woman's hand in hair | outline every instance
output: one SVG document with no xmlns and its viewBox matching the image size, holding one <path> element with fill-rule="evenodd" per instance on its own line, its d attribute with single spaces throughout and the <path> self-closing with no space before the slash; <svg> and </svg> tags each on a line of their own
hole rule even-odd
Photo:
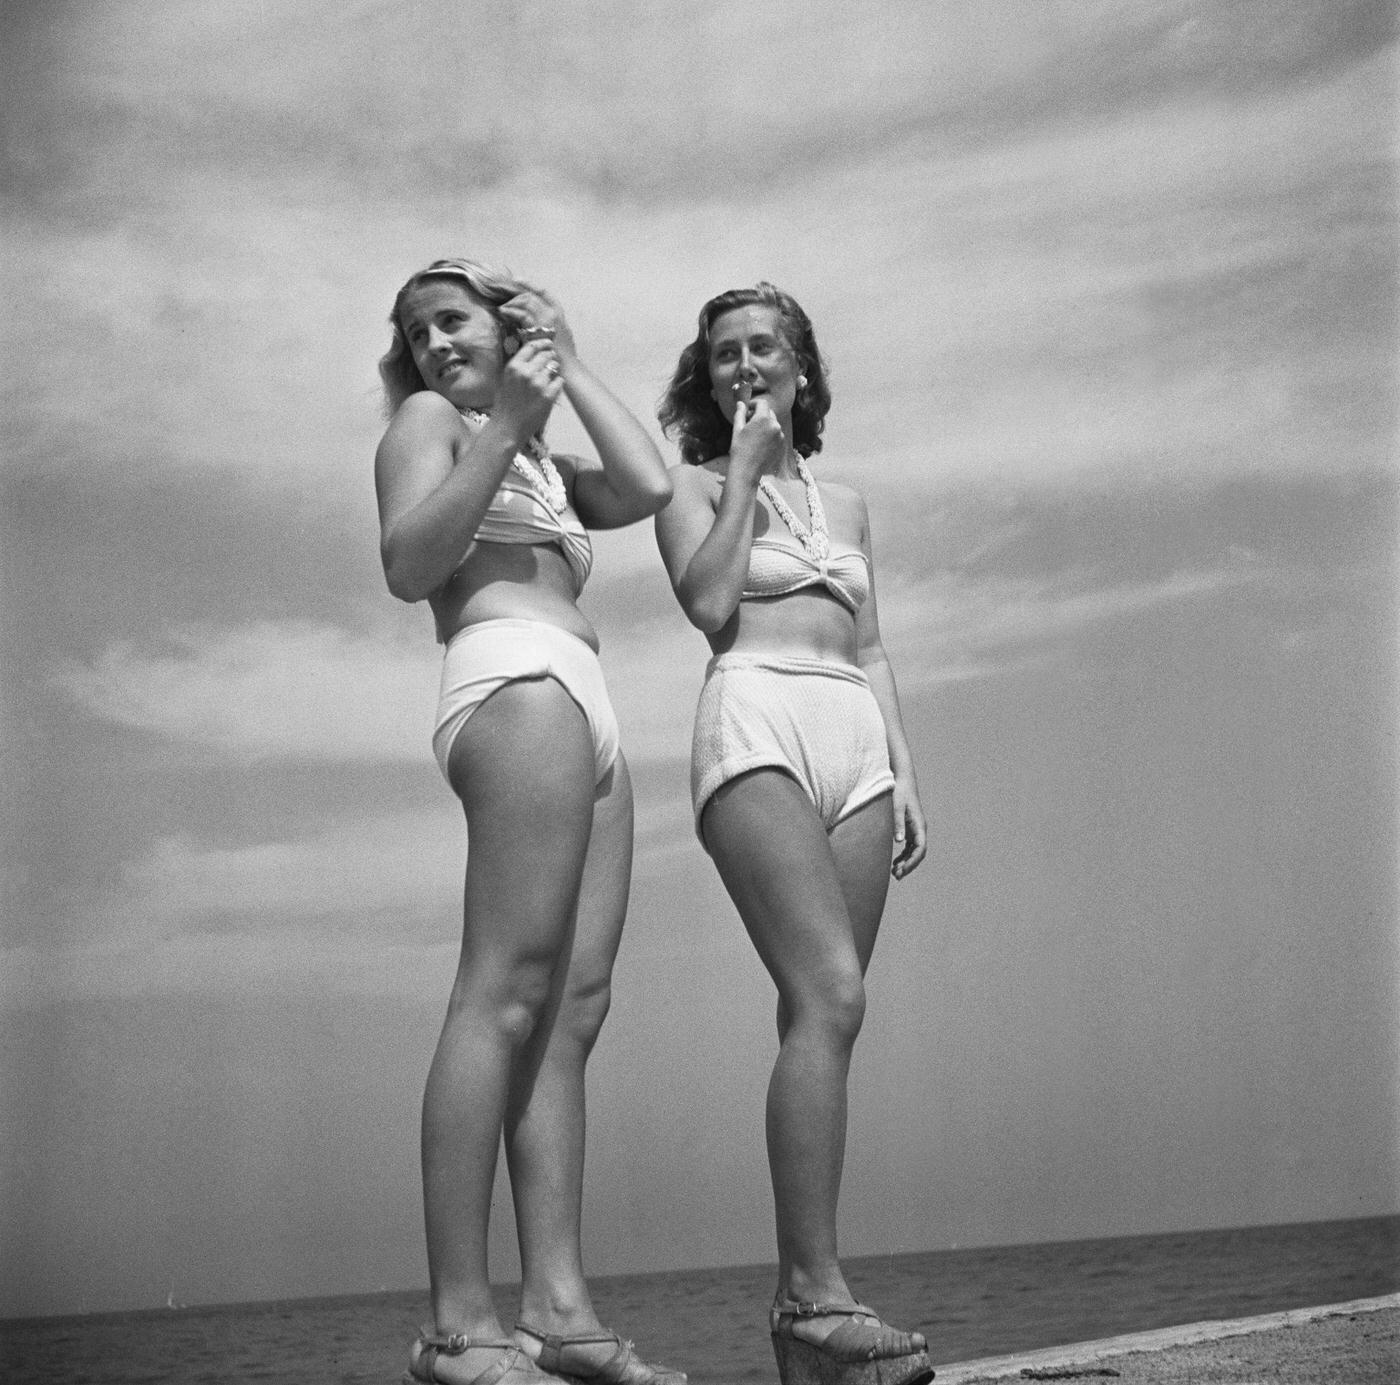
<svg viewBox="0 0 1400 1385">
<path fill-rule="evenodd" d="M 502 305 L 498 310 L 523 346 L 536 338 L 552 339 L 562 365 L 567 365 L 575 356 L 575 347 L 572 331 L 558 302 L 543 290 L 531 289 L 517 295 Z"/>
</svg>

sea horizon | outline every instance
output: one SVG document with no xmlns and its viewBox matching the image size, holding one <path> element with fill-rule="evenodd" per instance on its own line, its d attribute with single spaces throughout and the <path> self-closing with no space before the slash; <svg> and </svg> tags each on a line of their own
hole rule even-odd
<svg viewBox="0 0 1400 1385">
<path fill-rule="evenodd" d="M 921 1259 L 932 1256 L 1002 1252 L 1123 1243 L 1178 1237 L 1229 1235 L 1394 1222 L 1400 1248 L 1400 1211 L 1353 1217 L 1198 1227 L 1174 1230 L 1041 1239 L 1019 1242 L 961 1242 L 920 1250 L 906 1250 L 842 1257 L 842 1263 L 855 1266 L 870 1262 Z M 0 1317 L 0 1326 L 61 1320 L 151 1315 L 158 1317 L 170 1312 L 255 1310 L 296 1305 L 334 1305 L 361 1299 L 426 1294 L 426 1265 L 424 1283 L 305 1295 L 297 1294 L 246 1299 L 177 1301 L 126 1308 L 79 1309 L 69 1312 L 23 1314 Z M 753 1274 L 776 1269 L 776 1260 L 699 1265 L 647 1271 L 618 1271 L 586 1275 L 590 1286 L 610 1282 L 722 1273 Z M 518 1287 L 519 1280 L 493 1280 L 493 1293 L 506 1294 Z"/>
<path fill-rule="evenodd" d="M 1361 1299 L 1400 1290 L 1400 1213 L 1380 1216 L 986 1246 L 844 1258 L 852 1289 L 891 1321 L 926 1333 L 935 1362 L 962 1360 L 1167 1327 Z M 342 1385 L 368 1385 L 400 1378 L 413 1334 L 428 1310 L 425 1287 L 360 1293 L 0 1319 L 0 1373 L 14 1385 L 63 1381 L 65 1385 L 145 1385 L 332 1380 Z M 590 1285 L 601 1320 L 636 1342 L 644 1357 L 686 1369 L 693 1385 L 743 1385 L 775 1379 L 765 1317 L 776 1274 L 772 1263 L 591 1276 Z M 493 1286 L 504 1323 L 513 1322 L 514 1283 Z"/>
</svg>

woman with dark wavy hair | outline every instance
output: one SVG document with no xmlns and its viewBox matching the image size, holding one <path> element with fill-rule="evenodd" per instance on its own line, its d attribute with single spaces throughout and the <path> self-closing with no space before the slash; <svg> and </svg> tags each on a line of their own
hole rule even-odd
<svg viewBox="0 0 1400 1385">
<path fill-rule="evenodd" d="M 644 428 L 580 360 L 561 308 L 547 293 L 470 260 L 440 260 L 412 277 L 398 293 L 391 318 L 392 343 L 380 365 L 391 419 L 376 456 L 382 559 L 390 590 L 406 602 L 428 601 L 445 652 L 433 746 L 440 768 L 464 808 L 468 832 L 462 949 L 422 1108 L 422 1170 L 433 1320 L 412 1347 L 408 1380 L 446 1385 L 538 1385 L 559 1379 L 603 1385 L 683 1385 L 684 1375 L 646 1364 L 596 1317 L 582 1270 L 580 1231 L 584 1142 L 584 1068 L 608 1009 L 610 981 L 628 898 L 633 840 L 633 792 L 598 659 L 598 637 L 576 601 L 593 561 L 588 530 L 629 524 L 655 513 L 671 495 L 665 467 Z M 496 1162 L 503 1135 L 518 1229 L 523 1282 L 514 1336 L 502 1329 L 489 1289 L 486 1234 Z M 542 439 L 546 421 L 560 395 L 569 399 L 600 460 L 553 454 Z"/>
<path fill-rule="evenodd" d="M 674 499 L 656 518 L 657 539 L 678 601 L 713 650 L 695 717 L 691 775 L 695 827 L 778 990 L 779 1049 L 768 1092 L 766 1122 L 779 1255 L 777 1294 L 769 1318 L 783 1385 L 918 1385 L 933 1376 L 922 1334 L 897 1331 L 856 1300 L 837 1257 L 836 1215 L 845 1144 L 849 1061 L 865 1008 L 864 982 L 891 877 L 902 878 L 924 858 L 926 829 L 893 679 L 877 621 L 868 515 L 862 496 L 848 486 L 816 482 L 807 462 L 819 449 L 831 395 L 809 318 L 792 297 L 768 283 L 711 298 L 700 313 L 698 336 L 683 351 L 658 415 L 666 432 L 677 436 L 685 464 L 672 471 Z"/>
</svg>

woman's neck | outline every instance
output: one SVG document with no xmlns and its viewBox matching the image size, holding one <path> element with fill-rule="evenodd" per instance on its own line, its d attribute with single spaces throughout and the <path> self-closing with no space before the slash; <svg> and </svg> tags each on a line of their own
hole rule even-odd
<svg viewBox="0 0 1400 1385">
<path fill-rule="evenodd" d="M 779 417 L 778 421 L 783 431 L 785 446 L 784 456 L 770 474 L 779 479 L 787 479 L 797 477 L 799 456 L 792 443 L 792 424 L 791 415 Z"/>
<path fill-rule="evenodd" d="M 801 457 L 788 440 L 787 446 L 784 456 L 771 468 L 765 468 L 763 474 L 774 478 L 783 480 L 796 478 L 800 475 L 799 468 Z"/>
</svg>

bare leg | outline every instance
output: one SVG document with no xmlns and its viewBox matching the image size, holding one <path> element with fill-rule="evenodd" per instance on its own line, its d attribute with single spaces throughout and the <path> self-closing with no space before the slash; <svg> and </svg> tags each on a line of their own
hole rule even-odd
<svg viewBox="0 0 1400 1385">
<path fill-rule="evenodd" d="M 855 1303 L 838 1262 L 836 1220 L 845 1149 L 849 1061 L 864 1015 L 864 976 L 873 948 L 888 887 L 893 822 L 888 794 L 857 811 L 828 834 L 805 793 L 788 774 L 761 769 L 730 782 L 714 796 L 704 810 L 704 836 L 725 886 L 779 992 L 779 1053 L 769 1085 L 766 1125 L 778 1237 L 780 1297 L 844 1306 Z M 796 1332 L 815 1343 L 839 1327 L 842 1320 L 829 1318 L 800 1322 Z M 881 1355 L 921 1350 L 922 1338 L 896 1334 L 900 1343 L 885 1342 Z"/>
<path fill-rule="evenodd" d="M 630 884 L 633 829 L 633 796 L 626 762 L 620 757 L 599 788 L 593 811 L 593 827 L 582 878 L 572 948 L 559 1006 L 528 1102 L 506 1113 L 506 1145 L 521 1246 L 522 1270 L 521 1321 L 555 1333 L 579 1333 L 598 1328 L 581 1267 L 580 1228 L 585 1139 L 585 1067 L 609 1008 L 611 974 L 622 931 Z"/>
<path fill-rule="evenodd" d="M 573 1340 L 563 1350 L 558 1371 L 593 1374 L 606 1366 L 607 1377 L 639 1385 L 684 1385 L 684 1374 L 648 1364 L 599 1323 L 584 1278 L 580 1243 L 585 1139 L 585 1067 L 609 1008 L 611 975 L 622 932 L 630 884 L 633 838 L 633 797 L 626 761 L 620 756 L 599 787 L 581 886 L 569 965 L 549 1039 L 527 1102 L 507 1111 L 506 1146 L 521 1244 L 522 1290 L 517 1338 L 532 1357 L 541 1351 L 546 1333 Z"/>
<path fill-rule="evenodd" d="M 544 679 L 510 684 L 492 696 L 468 721 L 452 751 L 451 778 L 466 812 L 469 838 L 462 953 L 445 1023 L 428 1077 L 423 1109 L 423 1178 L 432 1304 L 437 1330 L 484 1340 L 508 1340 L 491 1303 L 487 1261 L 487 1229 L 495 1164 L 507 1109 L 521 1104 L 536 1076 L 560 993 L 592 818 L 594 769 L 591 741 L 581 712 L 555 680 Z M 491 1361 L 470 1351 L 437 1365 L 444 1378 L 474 1379 Z"/>
</svg>

